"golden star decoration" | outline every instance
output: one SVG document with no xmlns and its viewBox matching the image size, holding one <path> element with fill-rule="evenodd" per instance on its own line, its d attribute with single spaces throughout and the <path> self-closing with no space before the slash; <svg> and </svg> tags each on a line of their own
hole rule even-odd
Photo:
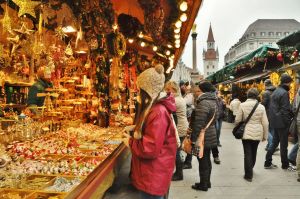
<svg viewBox="0 0 300 199">
<path fill-rule="evenodd" d="M 2 25 L 4 32 L 6 31 L 10 31 L 11 29 L 11 19 L 8 12 L 7 5 L 6 6 L 5 12 L 4 16 L 0 21 L 2 24 Z"/>
<path fill-rule="evenodd" d="M 25 24 L 26 23 L 22 23 L 22 25 L 20 29 L 14 29 L 14 31 L 20 34 L 25 34 L 29 35 L 34 32 L 34 31 L 27 28 Z"/>
<path fill-rule="evenodd" d="M 62 40 L 66 37 L 68 37 L 64 31 L 63 30 L 62 26 L 60 26 L 56 28 L 55 31 L 55 36 Z"/>
<path fill-rule="evenodd" d="M 18 16 L 20 17 L 26 14 L 28 14 L 35 18 L 36 18 L 35 10 L 34 10 L 36 6 L 37 6 L 41 3 L 40 2 L 28 0 L 12 0 L 19 8 Z"/>
</svg>

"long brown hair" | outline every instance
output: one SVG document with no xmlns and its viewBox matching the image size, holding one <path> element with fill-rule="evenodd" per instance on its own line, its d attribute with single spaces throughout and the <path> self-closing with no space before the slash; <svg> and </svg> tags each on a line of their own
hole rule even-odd
<svg viewBox="0 0 300 199">
<path fill-rule="evenodd" d="M 140 134 L 141 133 L 141 129 L 143 125 L 143 123 L 145 119 L 152 104 L 152 100 L 148 93 L 141 89 L 140 92 L 140 103 L 138 105 L 136 113 L 135 118 L 134 124 L 136 125 L 134 131 L 136 131 Z"/>
</svg>

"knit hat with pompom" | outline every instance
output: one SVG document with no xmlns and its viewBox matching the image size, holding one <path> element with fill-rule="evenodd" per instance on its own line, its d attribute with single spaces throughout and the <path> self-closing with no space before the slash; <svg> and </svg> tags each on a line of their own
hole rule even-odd
<svg viewBox="0 0 300 199">
<path fill-rule="evenodd" d="M 159 64 L 158 63 L 155 67 L 147 69 L 138 76 L 137 81 L 137 86 L 141 89 L 145 91 L 152 99 L 152 100 L 156 99 L 160 92 L 163 90 L 165 82 L 164 69 L 163 65 Z"/>
</svg>

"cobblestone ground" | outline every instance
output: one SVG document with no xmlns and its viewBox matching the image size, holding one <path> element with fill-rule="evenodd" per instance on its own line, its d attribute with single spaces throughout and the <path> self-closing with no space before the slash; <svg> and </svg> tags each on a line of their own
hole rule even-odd
<svg viewBox="0 0 300 199">
<path fill-rule="evenodd" d="M 296 172 L 285 171 L 280 168 L 281 164 L 280 159 L 279 152 L 276 152 L 273 157 L 273 163 L 278 165 L 279 169 L 269 170 L 264 169 L 263 165 L 266 152 L 264 150 L 266 142 L 260 144 L 258 149 L 257 160 L 254 170 L 253 182 L 248 182 L 243 179 L 243 150 L 241 140 L 235 140 L 231 133 L 233 126 L 232 124 L 224 123 L 221 134 L 221 141 L 222 147 L 219 148 L 220 154 L 221 164 L 217 165 L 213 163 L 212 177 L 211 181 L 212 187 L 208 192 L 196 191 L 191 189 L 191 185 L 199 181 L 198 168 L 198 162 L 194 157 L 193 162 L 193 168 L 189 170 L 184 170 L 184 181 L 172 182 L 171 186 L 169 199 L 192 199 L 196 198 L 219 199 L 300 199 L 300 183 L 296 181 L 297 177 Z M 138 193 L 129 188 L 128 174 L 129 166 L 129 160 L 121 171 L 118 181 L 122 186 L 120 190 L 116 193 L 107 193 L 105 199 L 138 199 Z"/>
</svg>

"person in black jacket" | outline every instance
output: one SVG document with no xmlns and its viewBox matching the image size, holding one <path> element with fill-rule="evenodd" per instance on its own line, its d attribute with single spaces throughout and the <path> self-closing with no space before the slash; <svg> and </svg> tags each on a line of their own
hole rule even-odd
<svg viewBox="0 0 300 199">
<path fill-rule="evenodd" d="M 268 121 L 269 119 L 269 110 L 271 98 L 272 93 L 273 93 L 276 88 L 277 87 L 274 87 L 270 79 L 266 79 L 264 82 L 265 87 L 265 91 L 262 94 L 262 99 L 261 104 L 264 105 L 265 108 L 267 113 Z M 268 142 L 265 149 L 266 151 L 271 146 L 272 142 L 273 139 L 274 129 L 269 126 L 271 125 L 269 125 Z"/>
<path fill-rule="evenodd" d="M 289 93 L 290 85 L 293 81 L 291 77 L 287 74 L 281 74 L 281 83 L 276 89 L 273 93 L 271 97 L 269 109 L 269 117 L 270 127 L 274 129 L 274 134 L 273 141 L 267 152 L 265 161 L 264 165 L 265 169 L 277 168 L 277 166 L 272 163 L 272 156 L 280 142 L 280 153 L 281 157 L 282 169 L 289 169 L 289 163 L 287 155 L 288 153 L 288 131 L 290 123 L 292 116 L 292 108 L 290 102 Z"/>
<path fill-rule="evenodd" d="M 206 127 L 209 122 L 215 115 L 217 110 L 216 107 L 216 95 L 212 92 L 212 88 L 213 88 L 212 84 L 206 81 L 204 81 L 199 83 L 199 86 L 201 94 L 200 95 L 196 102 L 195 108 L 192 115 L 190 126 L 192 130 L 191 138 L 192 142 L 196 143 L 200 135 L 200 131 Z M 217 140 L 215 124 L 215 119 L 213 119 L 212 123 L 207 129 L 204 135 L 204 152 L 202 158 L 197 157 L 199 164 L 200 183 L 195 183 L 191 188 L 198 190 L 207 191 L 211 186 L 210 179 L 212 168 L 210 157 L 211 152 L 212 148 L 217 147 Z"/>
</svg>

